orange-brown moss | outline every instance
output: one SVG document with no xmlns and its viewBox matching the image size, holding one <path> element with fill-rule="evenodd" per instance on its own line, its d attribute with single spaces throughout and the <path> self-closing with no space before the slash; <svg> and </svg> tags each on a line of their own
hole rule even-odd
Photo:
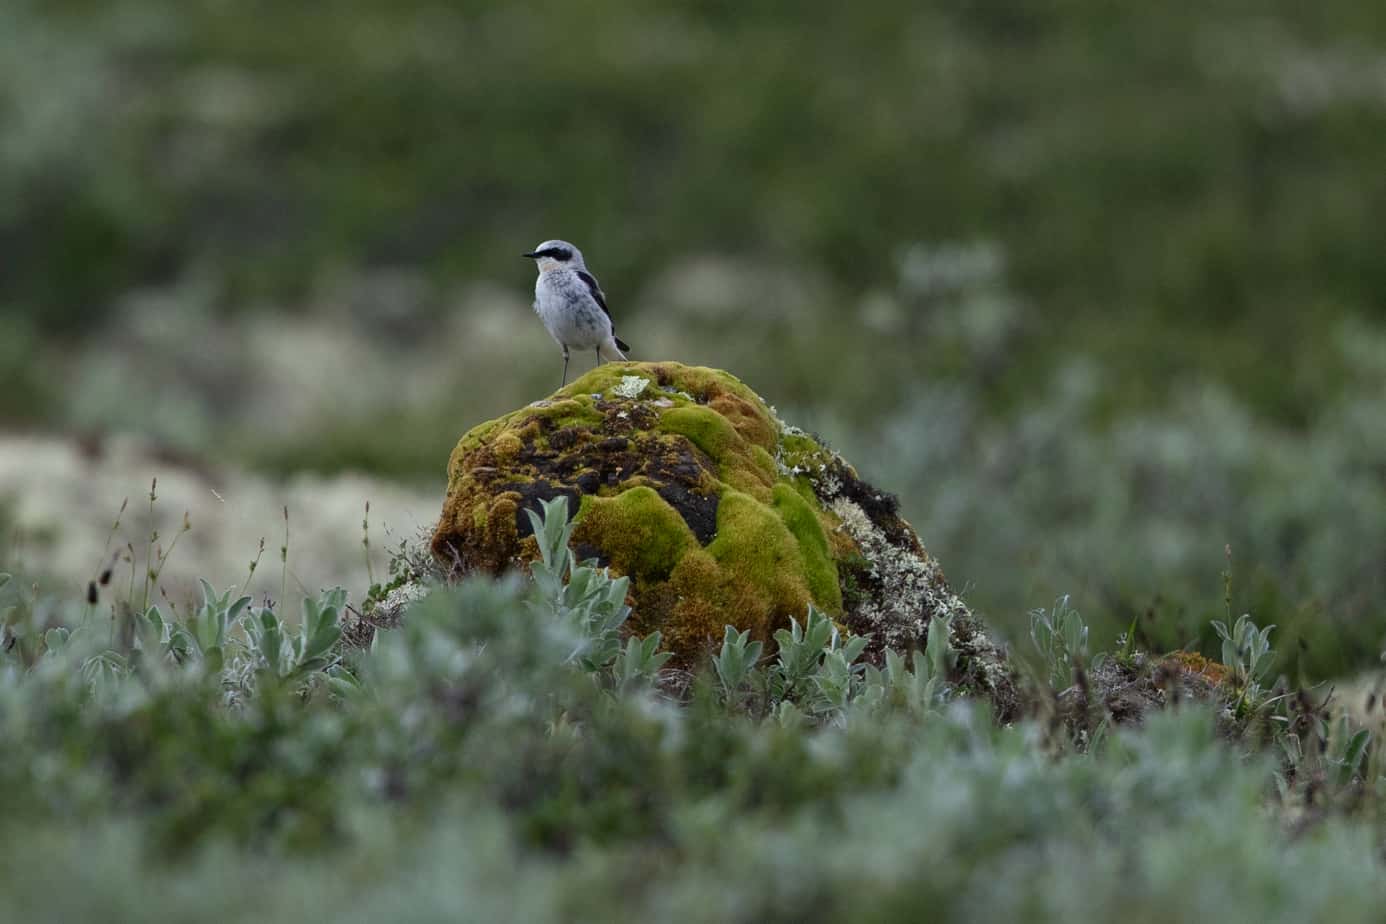
<svg viewBox="0 0 1386 924">
<path fill-rule="evenodd" d="M 746 442 L 766 450 L 773 450 L 776 445 L 778 433 L 764 406 L 733 393 L 724 392 L 707 401 L 707 407 L 729 422 Z"/>
<path fill-rule="evenodd" d="M 1199 653 L 1180 650 L 1165 656 L 1164 663 L 1181 672 L 1200 675 L 1216 685 L 1221 685 L 1231 678 L 1231 669 L 1225 665 L 1208 659 Z"/>
</svg>

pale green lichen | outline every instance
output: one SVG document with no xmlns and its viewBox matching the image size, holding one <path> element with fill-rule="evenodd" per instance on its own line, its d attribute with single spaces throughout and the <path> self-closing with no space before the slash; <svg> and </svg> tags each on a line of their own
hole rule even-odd
<svg viewBox="0 0 1386 924">
<path fill-rule="evenodd" d="M 630 399 L 638 398 L 650 384 L 648 379 L 640 376 L 623 376 L 620 382 L 612 388 L 612 393 L 619 397 Z"/>
</svg>

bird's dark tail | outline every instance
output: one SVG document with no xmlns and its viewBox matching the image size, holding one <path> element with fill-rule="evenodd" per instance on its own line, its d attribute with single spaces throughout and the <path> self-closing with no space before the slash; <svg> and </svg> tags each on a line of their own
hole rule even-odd
<svg viewBox="0 0 1386 924">
<path fill-rule="evenodd" d="M 612 336 L 615 342 L 619 349 L 623 352 L 628 352 L 631 348 L 623 341 L 619 338 Z"/>
</svg>

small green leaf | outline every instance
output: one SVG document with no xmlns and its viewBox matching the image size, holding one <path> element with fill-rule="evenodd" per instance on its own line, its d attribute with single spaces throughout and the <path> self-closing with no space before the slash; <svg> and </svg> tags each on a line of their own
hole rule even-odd
<svg viewBox="0 0 1386 924">
<path fill-rule="evenodd" d="M 59 652 L 66 644 L 71 634 L 67 628 L 61 627 L 55 627 L 47 631 L 44 636 L 44 644 L 47 651 L 53 653 Z"/>
<path fill-rule="evenodd" d="M 846 661 L 850 664 L 856 661 L 866 649 L 870 641 L 870 636 L 853 636 L 844 645 L 842 650 Z"/>
<path fill-rule="evenodd" d="M 1370 732 L 1366 729 L 1361 729 L 1349 739 L 1339 770 L 1339 783 L 1344 785 L 1350 782 L 1357 773 L 1370 741 Z"/>
</svg>

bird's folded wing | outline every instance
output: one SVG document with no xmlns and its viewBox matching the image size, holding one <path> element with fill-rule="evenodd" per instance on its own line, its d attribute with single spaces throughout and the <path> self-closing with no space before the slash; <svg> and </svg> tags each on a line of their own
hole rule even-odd
<svg viewBox="0 0 1386 924">
<path fill-rule="evenodd" d="M 601 308 L 610 320 L 611 315 L 604 298 L 604 294 L 594 276 L 585 271 L 578 271 L 577 275 L 584 282 L 593 298 Z"/>
</svg>

